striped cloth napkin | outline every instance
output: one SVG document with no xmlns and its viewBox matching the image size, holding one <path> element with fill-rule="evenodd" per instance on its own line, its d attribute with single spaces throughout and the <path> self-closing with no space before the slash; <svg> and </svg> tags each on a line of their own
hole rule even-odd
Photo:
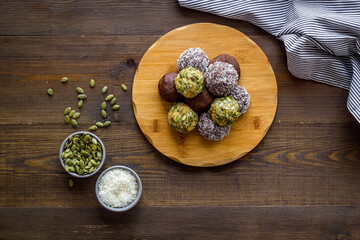
<svg viewBox="0 0 360 240">
<path fill-rule="evenodd" d="M 360 123 L 360 0 L 328 0 L 324 1 L 316 0 L 178 0 L 181 6 L 215 14 L 229 18 L 247 21 L 258 26 L 284 42 L 287 55 L 288 70 L 296 77 L 308 80 L 313 80 L 349 90 L 347 105 L 348 109 Z"/>
</svg>

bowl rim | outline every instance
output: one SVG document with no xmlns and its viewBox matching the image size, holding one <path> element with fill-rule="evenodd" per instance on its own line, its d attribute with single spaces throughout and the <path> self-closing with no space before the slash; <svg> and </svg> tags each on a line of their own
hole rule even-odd
<svg viewBox="0 0 360 240">
<path fill-rule="evenodd" d="M 100 204 L 105 208 L 111 211 L 116 212 L 124 212 L 131 209 L 132 208 L 138 203 L 142 195 L 142 183 L 140 178 L 136 172 L 132 169 L 126 166 L 120 165 L 115 165 L 104 170 L 98 177 L 95 186 L 95 190 L 96 196 Z M 128 170 L 136 179 L 138 185 L 138 189 L 136 197 L 133 202 L 132 202 L 128 205 L 124 207 L 120 208 L 111 207 L 105 204 L 101 199 L 99 195 L 99 191 L 98 186 L 102 177 L 108 172 L 114 169 L 121 169 Z"/>
<path fill-rule="evenodd" d="M 106 152 L 105 147 L 101 139 L 93 133 L 85 131 L 79 131 L 71 134 L 67 137 L 65 139 L 62 143 L 60 147 L 59 154 L 59 159 L 62 166 L 65 171 L 66 172 L 72 176 L 78 178 L 86 178 L 90 177 L 94 175 L 101 169 L 105 162 L 106 156 Z M 84 133 L 88 134 L 97 139 L 97 140 L 100 144 L 102 148 L 102 158 L 100 164 L 97 169 L 93 172 L 89 174 L 83 175 L 79 175 L 76 173 L 68 172 L 65 170 L 65 166 L 62 160 L 62 157 L 61 157 L 63 149 L 66 143 L 69 138 L 75 135 L 81 134 L 85 134 Z"/>
</svg>

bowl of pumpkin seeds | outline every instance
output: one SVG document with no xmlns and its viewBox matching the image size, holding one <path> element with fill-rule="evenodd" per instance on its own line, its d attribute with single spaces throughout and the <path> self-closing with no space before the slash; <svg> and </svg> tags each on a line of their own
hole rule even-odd
<svg viewBox="0 0 360 240">
<path fill-rule="evenodd" d="M 86 178 L 95 175 L 102 167 L 105 161 L 105 148 L 103 142 L 95 134 L 88 132 L 84 131 L 80 131 L 72 134 L 67 137 L 63 142 L 60 148 L 59 154 L 60 156 L 60 162 L 65 171 L 71 175 L 78 178 Z"/>
</svg>

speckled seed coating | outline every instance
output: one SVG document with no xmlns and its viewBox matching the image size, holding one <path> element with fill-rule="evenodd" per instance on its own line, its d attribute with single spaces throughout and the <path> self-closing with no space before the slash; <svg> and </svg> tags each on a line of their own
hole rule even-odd
<svg viewBox="0 0 360 240">
<path fill-rule="evenodd" d="M 250 95 L 245 88 L 238 85 L 231 91 L 230 96 L 231 96 L 238 102 L 240 109 L 240 114 L 242 114 L 246 113 L 250 103 Z"/>
<path fill-rule="evenodd" d="M 231 64 L 223 62 L 215 62 L 209 66 L 204 76 L 205 78 L 205 84 L 209 91 L 216 96 L 224 96 L 229 95 L 231 91 L 237 84 L 237 82 L 239 78 L 238 74 L 234 67 Z"/>
<path fill-rule="evenodd" d="M 196 112 L 195 112 L 187 105 L 185 103 L 179 102 L 180 103 L 175 103 L 170 109 L 168 113 L 168 121 L 169 125 L 175 129 L 177 131 L 181 133 L 186 133 L 190 132 L 196 127 L 198 120 L 198 116 Z"/>
<path fill-rule="evenodd" d="M 225 137 L 227 136 L 230 131 L 231 127 L 229 126 L 226 127 L 217 125 L 213 122 L 209 113 L 205 112 L 200 115 L 200 116 L 198 124 L 198 128 L 200 135 L 204 137 L 206 139 L 212 141 L 217 141 L 221 140 Z"/>
<path fill-rule="evenodd" d="M 188 67 L 182 70 L 181 70 L 177 76 L 174 81 L 177 92 L 184 96 L 188 98 L 192 98 L 196 96 L 202 92 L 204 87 L 204 79 L 203 74 L 197 69 L 192 67 Z"/>
<path fill-rule="evenodd" d="M 180 71 L 185 68 L 188 67 L 193 67 L 199 70 L 204 74 L 209 64 L 209 59 L 205 52 L 202 49 L 198 48 L 190 48 L 186 50 L 180 55 L 180 56 L 177 61 L 177 65 L 178 71 Z"/>
</svg>

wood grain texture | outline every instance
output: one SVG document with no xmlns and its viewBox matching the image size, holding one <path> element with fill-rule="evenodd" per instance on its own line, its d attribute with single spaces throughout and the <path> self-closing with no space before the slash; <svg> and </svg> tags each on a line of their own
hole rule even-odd
<svg viewBox="0 0 360 240">
<path fill-rule="evenodd" d="M 275 77 L 267 58 L 261 50 L 255 43 L 240 32 L 226 26 L 207 23 L 199 23 L 185 26 L 176 29 L 164 35 L 148 49 L 141 60 L 134 78 L 132 98 L 135 116 L 141 130 L 154 147 L 166 156 L 174 160 L 187 165 L 205 167 L 210 167 L 222 165 L 238 159 L 253 149 L 265 135 L 273 120 L 276 111 L 277 101 L 277 86 Z M 182 134 L 173 130 L 167 123 L 167 113 L 172 104 L 163 100 L 158 93 L 158 80 L 167 73 L 177 71 L 176 62 L 181 53 L 190 47 L 200 47 L 211 59 L 223 53 L 229 54 L 235 57 L 241 67 L 241 74 L 238 84 L 245 87 L 251 96 L 250 106 L 246 114 L 242 115 L 236 123 L 232 124 L 230 133 L 222 141 L 212 142 L 205 139 L 195 130 L 187 134 Z"/>
<path fill-rule="evenodd" d="M 287 70 L 285 49 L 282 43 L 259 28 L 246 22 L 237 21 L 179 7 L 176 0 L 124 0 L 120 1 L 104 0 L 46 0 L 40 1 L 9 0 L 0 2 L 0 126 L 0 239 L 220 239 L 359 239 L 360 213 L 360 126 L 346 109 L 347 91 L 322 84 L 293 77 Z M 272 125 L 262 141 L 239 161 L 212 168 L 197 168 L 178 163 L 161 154 L 147 141 L 137 124 L 132 108 L 133 76 L 143 55 L 158 38 L 175 28 L 198 22 L 212 22 L 235 28 L 250 37 L 265 53 L 274 71 L 278 85 L 278 108 Z M 94 191 L 95 177 L 84 180 L 74 179 L 76 185 L 72 189 L 67 186 L 70 176 L 62 170 L 58 157 L 59 145 L 67 135 L 78 130 L 85 130 L 96 121 L 101 119 L 99 112 L 102 96 L 99 89 L 105 84 L 116 96 L 121 106 L 117 113 L 108 112 L 113 125 L 106 129 L 100 129 L 95 132 L 106 144 L 107 158 L 104 169 L 117 164 L 129 166 L 140 175 L 144 188 L 141 200 L 134 210 L 120 215 L 105 211 L 97 202 Z M 63 123 L 63 109 L 77 103 L 75 89 L 78 85 L 83 87 L 88 96 L 80 117 L 77 130 Z M 54 88 L 55 94 L 52 99 L 45 94 L 48 87 Z M 96 79 L 95 89 L 89 89 L 89 78 Z M 63 86 L 59 80 L 65 75 L 71 79 Z M 121 90 L 120 83 L 125 83 L 129 89 L 126 93 Z"/>
</svg>

